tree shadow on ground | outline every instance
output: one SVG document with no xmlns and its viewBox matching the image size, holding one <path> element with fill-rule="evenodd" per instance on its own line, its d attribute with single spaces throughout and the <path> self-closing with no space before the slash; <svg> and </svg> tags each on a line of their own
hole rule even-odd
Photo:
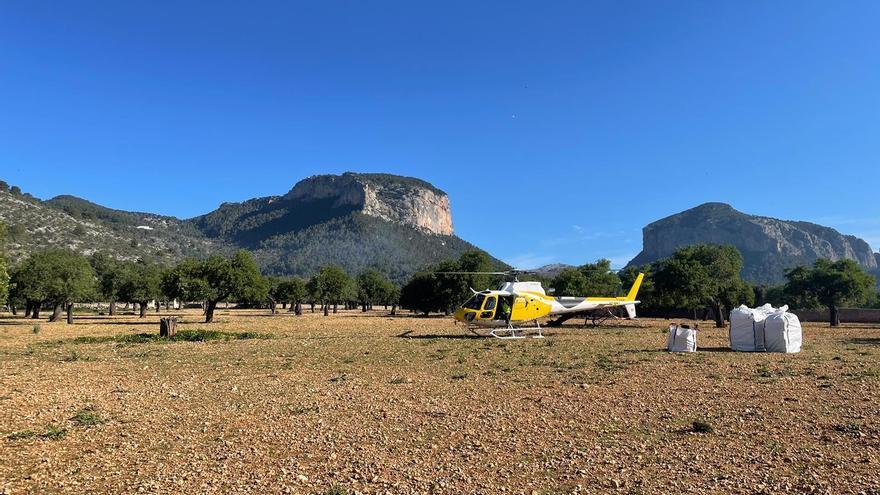
<svg viewBox="0 0 880 495">
<path fill-rule="evenodd" d="M 880 346 L 880 338 L 854 338 L 846 340 L 847 345 L 848 344 L 861 345 Z"/>
</svg>

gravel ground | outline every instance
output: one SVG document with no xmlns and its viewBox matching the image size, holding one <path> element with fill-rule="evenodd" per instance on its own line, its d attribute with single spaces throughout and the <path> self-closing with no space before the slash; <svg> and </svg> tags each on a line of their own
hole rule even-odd
<svg viewBox="0 0 880 495">
<path fill-rule="evenodd" d="M 666 321 L 646 319 L 588 331 L 572 327 L 552 331 L 550 338 L 510 341 L 470 338 L 448 318 L 389 317 L 385 312 L 271 316 L 257 311 L 220 312 L 217 324 L 201 325 L 198 312 L 185 312 L 182 330 L 208 329 L 234 333 L 255 332 L 264 337 L 200 342 L 122 341 L 116 337 L 158 331 L 158 316 L 83 317 L 72 326 L 42 322 L 37 334 L 31 321 L 0 317 L 0 493 L 286 493 L 557 494 L 580 493 L 880 493 L 880 400 L 880 327 L 805 327 L 805 348 L 797 355 L 728 353 L 726 330 L 706 329 L 700 333 L 698 354 L 664 353 Z"/>
</svg>

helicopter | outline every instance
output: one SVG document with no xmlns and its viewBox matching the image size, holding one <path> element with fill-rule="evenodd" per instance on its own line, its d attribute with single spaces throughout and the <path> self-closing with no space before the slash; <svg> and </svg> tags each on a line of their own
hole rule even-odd
<svg viewBox="0 0 880 495">
<path fill-rule="evenodd" d="M 467 324 L 470 331 L 476 335 L 506 339 L 524 338 L 523 331 L 536 329 L 537 333 L 533 338 L 543 338 L 542 328 L 538 319 L 547 316 L 560 316 L 560 320 L 576 315 L 590 315 L 603 310 L 610 315 L 610 310 L 623 306 L 629 319 L 636 318 L 635 305 L 640 303 L 636 298 L 644 277 L 644 273 L 639 273 L 626 296 L 620 297 L 554 297 L 546 294 L 541 282 L 532 281 L 520 282 L 517 275 L 528 271 L 520 270 L 499 272 L 442 272 L 451 275 L 476 274 L 514 276 L 514 282 L 504 282 L 495 290 L 472 291 L 473 295 L 454 312 L 455 321 Z M 534 326 L 523 326 L 532 323 Z"/>
</svg>

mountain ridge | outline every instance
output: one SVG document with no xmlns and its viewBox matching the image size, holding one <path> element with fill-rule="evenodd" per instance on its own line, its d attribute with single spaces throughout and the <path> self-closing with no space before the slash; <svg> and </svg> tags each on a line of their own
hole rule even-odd
<svg viewBox="0 0 880 495">
<path fill-rule="evenodd" d="M 387 174 L 361 174 L 348 172 L 341 175 L 317 175 L 299 181 L 284 195 L 267 196 L 239 202 L 224 202 L 213 211 L 187 219 L 149 213 L 112 209 L 72 195 L 59 195 L 44 201 L 20 192 L 0 191 L 0 220 L 12 226 L 10 257 L 16 260 L 41 247 L 66 247 L 85 254 L 104 251 L 120 259 L 142 259 L 168 264 L 187 256 L 203 257 L 211 253 L 227 253 L 239 248 L 250 249 L 267 273 L 282 275 L 294 274 L 308 276 L 324 264 L 337 263 L 353 274 L 368 268 L 376 268 L 399 281 L 427 265 L 456 257 L 475 246 L 454 235 L 450 205 L 446 193 L 421 179 Z"/>
<path fill-rule="evenodd" d="M 710 202 L 666 217 L 651 223 L 643 228 L 643 250 L 626 266 L 638 266 L 667 257 L 678 248 L 689 245 L 703 243 L 735 245 L 744 257 L 743 277 L 747 280 L 758 283 L 778 283 L 784 281 L 784 270 L 802 264 L 809 264 L 820 258 L 835 260 L 846 258 L 856 260 L 866 271 L 877 271 L 880 258 L 865 241 L 855 236 L 843 234 L 832 228 L 805 221 L 782 220 L 771 217 L 742 213 L 726 203 Z"/>
</svg>

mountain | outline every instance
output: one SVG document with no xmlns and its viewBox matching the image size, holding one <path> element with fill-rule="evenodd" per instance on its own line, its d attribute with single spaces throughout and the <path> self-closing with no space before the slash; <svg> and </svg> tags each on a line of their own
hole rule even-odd
<svg viewBox="0 0 880 495">
<path fill-rule="evenodd" d="M 446 193 L 419 179 L 383 174 L 364 174 L 347 173 L 340 175 L 319 175 L 300 181 L 285 195 L 259 198 L 240 203 L 225 203 L 215 211 L 191 220 L 204 234 L 228 244 L 250 249 L 267 272 L 277 274 L 310 274 L 323 264 L 332 263 L 340 264 L 353 274 L 372 266 L 400 281 L 426 265 L 457 257 L 474 246 L 454 235 L 449 199 Z"/>
<path fill-rule="evenodd" d="M 84 254 L 103 251 L 121 259 L 144 259 L 168 264 L 187 256 L 203 257 L 211 253 L 227 253 L 239 248 L 251 250 L 266 272 L 279 275 L 294 274 L 308 276 L 324 264 L 337 263 L 353 274 L 368 268 L 376 268 L 400 282 L 425 265 L 456 257 L 475 246 L 454 235 L 450 203 L 447 194 L 421 179 L 384 174 L 345 174 L 339 175 L 320 175 L 301 180 L 286 195 L 257 198 L 240 203 L 225 203 L 208 214 L 184 220 L 173 217 L 111 209 L 73 196 L 59 196 L 43 202 L 20 192 L 0 189 L 0 220 L 9 225 L 10 239 L 8 249 L 11 259 L 16 260 L 41 247 L 68 247 Z"/>
<path fill-rule="evenodd" d="M 551 279 L 555 277 L 560 273 L 566 269 L 571 268 L 575 268 L 575 266 L 561 263 L 553 263 L 555 264 L 550 264 L 531 270 L 531 272 L 539 276 Z"/>
<path fill-rule="evenodd" d="M 26 194 L 14 193 L 0 189 L 0 220 L 8 226 L 6 252 L 12 261 L 19 260 L 35 250 L 50 247 L 65 247 L 87 255 L 101 250 L 110 253 L 120 259 L 132 260 L 137 259 L 170 263 L 188 255 L 200 257 L 223 249 L 216 242 L 205 237 L 193 225 L 175 218 L 145 213 L 137 213 L 114 210 L 71 196 L 60 196 L 44 202 Z"/>
<path fill-rule="evenodd" d="M 810 264 L 818 258 L 837 260 L 845 258 L 856 260 L 867 271 L 877 271 L 880 255 L 875 254 L 865 241 L 856 237 L 842 234 L 831 228 L 803 221 L 787 221 L 768 217 L 749 215 L 738 211 L 729 205 L 721 203 L 707 203 L 654 222 L 643 228 L 643 249 L 628 265 L 638 266 L 665 258 L 674 252 L 678 247 L 702 243 L 735 245 L 744 257 L 743 278 L 752 282 L 773 284 L 783 282 L 785 269 L 804 264 Z"/>
</svg>

